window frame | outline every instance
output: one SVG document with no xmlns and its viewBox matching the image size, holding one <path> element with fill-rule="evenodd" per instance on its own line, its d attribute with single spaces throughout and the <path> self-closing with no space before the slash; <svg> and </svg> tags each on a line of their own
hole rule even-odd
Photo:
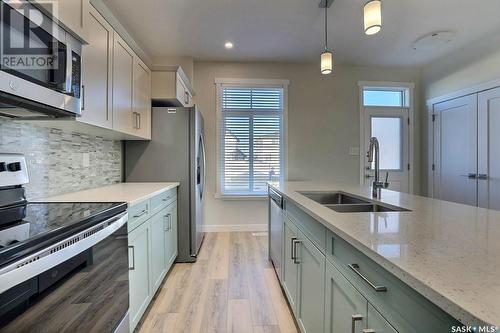
<svg viewBox="0 0 500 333">
<path fill-rule="evenodd" d="M 216 169 L 216 190 L 215 197 L 224 200 L 263 200 L 267 199 L 267 194 L 232 194 L 222 193 L 221 188 L 222 183 L 221 174 L 222 167 L 221 162 L 222 151 L 221 150 L 221 144 L 222 140 L 221 133 L 222 119 L 223 115 L 222 110 L 222 91 L 223 87 L 229 85 L 233 87 L 256 88 L 283 88 L 283 93 L 282 130 L 282 140 L 281 144 L 282 154 L 281 158 L 282 170 L 281 181 L 287 179 L 287 141 L 288 133 L 287 129 L 288 103 L 288 91 L 289 81 L 276 79 L 252 79 L 230 78 L 215 78 L 216 92 Z"/>
</svg>

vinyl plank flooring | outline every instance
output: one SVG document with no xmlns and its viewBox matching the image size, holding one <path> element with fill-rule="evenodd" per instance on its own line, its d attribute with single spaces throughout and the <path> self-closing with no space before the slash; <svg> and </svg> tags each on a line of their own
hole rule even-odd
<svg viewBox="0 0 500 333">
<path fill-rule="evenodd" d="M 267 236 L 248 232 L 234 232 L 230 233 L 207 233 L 197 262 L 193 264 L 175 264 L 158 293 L 139 329 L 141 333 L 180 333 L 184 332 L 197 333 L 294 333 L 298 331 L 276 276 L 267 258 Z"/>
<path fill-rule="evenodd" d="M 253 333 L 253 328 L 251 316 L 251 312 L 250 303 L 248 299 L 233 299 L 228 301 L 228 308 L 227 331 L 229 333 Z"/>
</svg>

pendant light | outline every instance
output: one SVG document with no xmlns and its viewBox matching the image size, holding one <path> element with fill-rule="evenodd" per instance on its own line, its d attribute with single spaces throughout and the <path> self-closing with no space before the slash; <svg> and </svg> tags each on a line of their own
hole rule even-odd
<svg viewBox="0 0 500 333">
<path fill-rule="evenodd" d="M 381 30 L 382 26 L 381 2 L 382 0 L 371 0 L 365 4 L 364 9 L 364 30 L 366 35 L 373 35 L 377 33 Z"/>
<path fill-rule="evenodd" d="M 331 73 L 333 69 L 333 53 L 329 51 L 327 46 L 328 38 L 327 13 L 328 7 L 326 4 L 325 9 L 325 47 L 323 52 L 321 55 L 321 73 L 325 75 Z"/>
</svg>

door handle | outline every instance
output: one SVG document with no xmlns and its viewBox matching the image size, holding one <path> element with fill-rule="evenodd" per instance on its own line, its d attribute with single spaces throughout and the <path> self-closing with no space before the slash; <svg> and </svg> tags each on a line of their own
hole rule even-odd
<svg viewBox="0 0 500 333">
<path fill-rule="evenodd" d="M 361 321 L 363 320 L 363 316 L 360 314 L 353 314 L 351 318 L 351 333 L 356 333 L 356 323 L 357 321 Z"/>
<path fill-rule="evenodd" d="M 475 179 L 477 178 L 477 174 L 473 173 L 468 173 L 467 176 L 469 179 Z"/>
<path fill-rule="evenodd" d="M 375 330 L 371 329 L 363 329 L 362 333 L 376 333 Z"/>
<path fill-rule="evenodd" d="M 298 238 L 295 237 L 291 238 L 291 260 L 294 260 L 295 263 L 295 250 L 294 243 L 297 239 Z"/>
<path fill-rule="evenodd" d="M 142 210 L 139 214 L 133 215 L 134 218 L 138 218 L 142 216 L 148 212 L 148 211 L 149 210 L 146 209 Z"/>
<path fill-rule="evenodd" d="M 129 263 L 129 270 L 135 270 L 135 250 L 134 246 L 128 246 L 129 251 L 131 248 L 132 252 L 132 265 L 131 268 Z"/>
<path fill-rule="evenodd" d="M 141 114 L 139 113 L 137 113 L 138 124 L 137 128 L 140 129 L 141 127 Z"/>
<path fill-rule="evenodd" d="M 70 43 L 68 42 L 66 45 L 66 70 L 65 85 L 64 92 L 69 94 L 72 93 L 72 83 L 73 75 L 72 70 L 73 72 L 73 66 L 72 62 L 73 62 L 72 52 L 72 48 Z"/>
<path fill-rule="evenodd" d="M 478 174 L 477 177 L 477 179 L 484 180 L 486 180 L 490 177 L 486 174 Z"/>
<path fill-rule="evenodd" d="M 171 214 L 168 214 L 164 215 L 164 216 L 166 224 L 166 227 L 164 227 L 164 231 L 168 231 L 171 230 Z"/>
<path fill-rule="evenodd" d="M 296 239 L 293 242 L 294 252 L 295 256 L 294 254 L 294 264 L 300 264 L 300 261 L 298 260 L 297 251 L 297 244 L 300 244 L 301 242 L 300 240 Z"/>
<path fill-rule="evenodd" d="M 84 111 L 85 109 L 85 85 L 82 85 L 81 88 L 81 111 Z"/>
<path fill-rule="evenodd" d="M 348 267 L 352 270 L 365 282 L 373 289 L 377 292 L 386 292 L 387 290 L 388 289 L 384 286 L 376 285 L 374 284 L 370 281 L 360 272 L 359 267 L 360 269 L 359 265 L 354 263 L 355 264 L 349 264 Z"/>
</svg>

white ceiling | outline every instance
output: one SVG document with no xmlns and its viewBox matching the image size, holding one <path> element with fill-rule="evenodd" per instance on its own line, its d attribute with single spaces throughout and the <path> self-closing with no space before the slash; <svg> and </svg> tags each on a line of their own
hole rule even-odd
<svg viewBox="0 0 500 333">
<path fill-rule="evenodd" d="M 172 56 L 190 56 L 200 60 L 264 61 L 316 61 L 323 48 L 323 24 L 324 12 L 317 6 L 320 0 L 102 0 L 127 29 L 137 42 L 151 57 Z M 500 0 L 383 0 L 383 30 L 378 34 L 372 37 L 364 35 L 362 28 L 363 21 L 362 8 L 366 0 L 335 0 L 329 11 L 329 45 L 335 52 L 337 62 L 343 63 L 369 65 L 422 65 L 475 41 L 500 32 L 500 21 L 497 16 L 500 11 Z M 442 30 L 451 30 L 456 34 L 453 41 L 438 49 L 415 51 L 411 46 L 415 40 L 429 33 Z M 236 46 L 231 50 L 226 50 L 223 45 L 229 39 Z"/>
</svg>

